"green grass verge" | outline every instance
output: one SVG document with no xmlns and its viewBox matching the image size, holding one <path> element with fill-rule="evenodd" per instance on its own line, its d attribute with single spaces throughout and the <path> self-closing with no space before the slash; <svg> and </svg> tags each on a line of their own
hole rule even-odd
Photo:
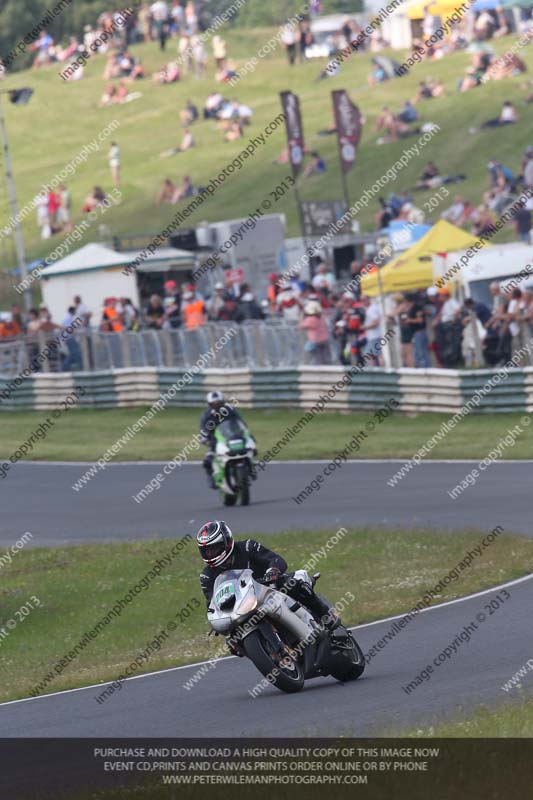
<svg viewBox="0 0 533 800">
<path fill-rule="evenodd" d="M 169 554 L 173 541 L 142 541 L 48 549 L 27 549 L 16 554 L 11 565 L 2 570 L 2 626 L 34 595 L 42 604 L 16 625 L 0 643 L 0 701 L 26 696 L 82 638 L 149 572 L 155 562 Z M 175 614 L 195 599 L 202 601 L 198 578 L 201 564 L 194 542 L 190 542 L 123 610 L 119 617 L 113 617 L 62 672 L 47 684 L 45 691 L 54 691 L 116 679 L 163 629 L 169 636 L 140 668 L 139 673 L 206 659 L 221 647 L 221 640 L 208 636 L 203 602 L 169 633 L 168 621 L 175 621 Z M 356 599 L 343 614 L 346 624 L 362 623 L 410 609 L 462 559 L 465 553 L 483 537 L 479 533 L 439 534 L 432 532 L 386 532 L 367 529 L 348 532 L 316 567 L 322 572 L 320 590 L 335 603 L 351 591 Z M 505 534 L 494 541 L 441 595 L 442 600 L 452 599 L 522 575 L 533 566 L 533 540 Z M 273 534 L 266 537 L 270 547 L 282 553 L 292 569 L 305 564 L 330 538 L 334 531 L 302 532 Z"/>
<path fill-rule="evenodd" d="M 527 697 L 516 692 L 505 696 L 506 702 L 489 707 L 482 705 L 465 717 L 455 715 L 447 721 L 427 725 L 406 731 L 396 732 L 391 735 L 414 738 L 512 738 L 520 737 L 533 738 L 533 697 Z"/>
<path fill-rule="evenodd" d="M 22 108 L 4 104 L 20 208 L 31 202 L 40 186 L 48 182 L 115 118 L 121 124 L 67 181 L 73 193 L 74 223 L 81 221 L 83 199 L 96 183 L 111 189 L 107 155 L 110 140 L 117 139 L 122 150 L 122 203 L 101 218 L 112 234 L 163 230 L 178 208 L 156 208 L 154 199 L 163 178 L 190 175 L 197 184 L 205 184 L 239 153 L 249 137 L 256 137 L 280 111 L 279 91 L 290 89 L 300 95 L 306 143 L 310 149 L 318 148 L 328 163 L 327 173 L 303 181 L 302 199 L 342 197 L 336 139 L 317 135 L 319 130 L 330 127 L 332 119 L 330 90 L 347 88 L 366 119 L 355 168 L 347 176 L 352 201 L 375 182 L 417 138 L 376 147 L 375 118 L 385 104 L 397 111 L 404 99 L 415 96 L 419 82 L 429 74 L 443 80 L 448 96 L 420 104 L 421 119 L 439 124 L 441 131 L 382 193 L 413 187 L 425 161 L 435 160 L 443 173 L 468 175 L 459 190 L 477 205 L 487 185 L 486 161 L 495 156 L 517 171 L 521 154 L 530 141 L 533 106 L 525 104 L 524 76 L 489 83 L 464 95 L 456 91 L 456 82 L 471 61 L 467 53 L 456 53 L 440 61 L 416 65 L 406 77 L 370 88 L 367 82 L 372 54 L 360 54 L 345 60 L 337 77 L 314 82 L 326 60 L 315 60 L 288 70 L 282 47 L 260 61 L 257 69 L 233 89 L 222 87 L 223 93 L 253 107 L 255 114 L 242 142 L 225 143 L 211 119 L 193 125 L 197 146 L 185 154 L 162 160 L 158 153 L 179 143 L 182 135 L 178 113 L 190 96 L 201 106 L 208 94 L 221 88 L 214 80 L 211 61 L 208 79 L 196 80 L 191 76 L 172 86 L 154 86 L 150 77 L 131 86 L 144 94 L 141 99 L 119 107 L 97 108 L 105 83 L 102 77 L 105 61 L 101 56 L 89 59 L 84 80 L 67 84 L 60 79 L 58 68 L 17 73 L 6 78 L 3 89 L 28 85 L 36 89 L 29 106 Z M 190 224 L 244 216 L 257 206 L 287 173 L 287 167 L 271 164 L 285 146 L 285 133 L 282 125 L 238 172 L 188 219 Z M 223 32 L 231 56 L 242 66 L 273 35 L 270 29 Z M 467 129 L 497 115 L 505 99 L 516 103 L 521 120 L 503 133 L 495 128 L 470 136 Z M 33 210 L 22 223 L 29 259 L 47 256 L 62 239 L 61 235 L 46 243 L 40 239 Z M 160 53 L 156 43 L 134 46 L 132 51 L 143 60 L 148 76 L 174 57 L 176 43 L 170 41 L 166 53 Z M 286 215 L 288 235 L 299 235 L 298 211 L 291 192 L 271 209 Z M 5 267 L 16 264 L 12 236 L 1 240 L 0 251 Z M 372 229 L 377 199 L 358 215 L 362 230 Z M 513 46 L 514 36 L 491 42 L 499 54 Z M 10 217 L 7 195 L 0 201 L 0 227 Z M 520 56 L 533 68 L 533 48 L 522 48 Z M 84 236 L 82 244 L 99 236 L 95 225 Z M 434 193 L 430 191 L 417 193 L 418 206 Z M 506 241 L 513 235 L 508 228 L 495 238 Z M 395 51 L 394 58 L 401 62 L 406 54 Z"/>
<path fill-rule="evenodd" d="M 27 455 L 30 460 L 95 460 L 101 457 L 143 413 L 146 409 L 117 409 L 113 410 L 73 410 L 48 431 L 46 439 L 38 441 Z M 201 410 L 169 408 L 155 418 L 118 452 L 114 461 L 149 460 L 169 460 L 182 450 L 198 427 Z M 360 450 L 352 452 L 351 458 L 409 458 L 435 434 L 439 427 L 451 415 L 437 414 L 423 414 L 415 417 L 394 415 L 384 420 L 361 443 Z M 372 417 L 372 412 L 364 413 L 325 413 L 317 416 L 275 456 L 283 460 L 335 457 Z M 431 458 L 483 458 L 524 415 L 520 414 L 489 414 L 468 416 L 432 450 Z M 264 454 L 280 440 L 286 428 L 296 423 L 302 417 L 302 411 L 295 409 L 270 411 L 244 410 L 243 414 L 259 444 L 259 455 Z M 48 416 L 47 412 L 21 412 L 2 414 L 2 433 L 0 441 L 0 457 L 5 458 L 14 452 Z M 503 450 L 502 459 L 528 459 L 533 451 L 533 433 L 530 427 L 518 436 L 514 446 Z M 190 456 L 193 460 L 201 457 L 204 451 L 200 448 Z"/>
</svg>

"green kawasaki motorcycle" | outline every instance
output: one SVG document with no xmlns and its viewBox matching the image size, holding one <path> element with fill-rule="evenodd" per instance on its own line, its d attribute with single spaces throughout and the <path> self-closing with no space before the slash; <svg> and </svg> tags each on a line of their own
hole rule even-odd
<svg viewBox="0 0 533 800">
<path fill-rule="evenodd" d="M 256 478 L 253 459 L 257 452 L 255 441 L 244 424 L 237 419 L 226 419 L 215 429 L 215 453 L 213 463 L 213 478 L 226 506 L 235 506 L 239 499 L 242 505 L 248 505 L 250 501 L 250 482 Z"/>
</svg>

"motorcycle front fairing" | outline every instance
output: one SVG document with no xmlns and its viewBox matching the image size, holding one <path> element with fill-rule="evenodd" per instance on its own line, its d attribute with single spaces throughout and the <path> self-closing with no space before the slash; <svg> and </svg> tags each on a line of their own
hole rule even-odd
<svg viewBox="0 0 533 800">
<path fill-rule="evenodd" d="M 208 611 L 208 621 L 216 632 L 226 633 L 239 622 L 242 622 L 262 604 L 267 591 L 266 587 L 254 581 L 251 568 L 243 570 L 229 570 L 219 575 L 216 579 L 213 591 L 213 596 Z"/>
</svg>

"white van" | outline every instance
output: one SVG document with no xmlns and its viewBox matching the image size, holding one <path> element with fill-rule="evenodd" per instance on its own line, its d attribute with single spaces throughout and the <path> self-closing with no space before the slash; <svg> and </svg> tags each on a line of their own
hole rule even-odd
<svg viewBox="0 0 533 800">
<path fill-rule="evenodd" d="M 533 245 L 521 243 L 511 243 L 486 246 L 472 257 L 466 265 L 461 267 L 458 275 L 465 297 L 472 297 L 477 302 L 482 302 L 491 307 L 492 303 L 489 288 L 490 282 L 499 281 L 503 289 L 514 279 L 520 277 L 515 284 L 522 290 L 527 287 L 533 287 Z M 446 262 L 444 269 L 449 268 L 464 255 L 464 251 L 447 253 Z"/>
<path fill-rule="evenodd" d="M 311 46 L 307 47 L 305 52 L 306 58 L 328 58 L 335 52 L 334 41 L 334 36 L 342 34 L 342 28 L 346 20 L 349 19 L 363 27 L 366 23 L 367 15 L 359 14 L 331 14 L 311 20 L 311 32 L 314 38 L 314 42 Z M 341 46 L 345 47 L 348 45 L 343 36 Z"/>
</svg>

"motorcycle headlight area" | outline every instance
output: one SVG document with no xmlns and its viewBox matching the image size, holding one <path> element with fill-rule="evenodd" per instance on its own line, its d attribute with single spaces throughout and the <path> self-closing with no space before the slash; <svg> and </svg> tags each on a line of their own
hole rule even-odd
<svg viewBox="0 0 533 800">
<path fill-rule="evenodd" d="M 254 592 L 247 592 L 247 594 L 239 604 L 238 611 L 238 615 L 244 615 L 254 611 L 257 606 L 257 598 Z"/>
</svg>

